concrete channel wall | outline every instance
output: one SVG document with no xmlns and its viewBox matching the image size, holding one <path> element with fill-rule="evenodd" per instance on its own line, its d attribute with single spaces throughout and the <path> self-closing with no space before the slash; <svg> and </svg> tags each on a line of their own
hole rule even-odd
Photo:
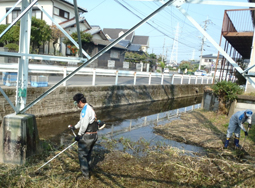
<svg viewBox="0 0 255 188">
<path fill-rule="evenodd" d="M 254 114 L 255 112 L 255 97 L 251 96 L 243 95 L 238 95 L 238 98 L 232 102 L 229 108 L 228 118 L 229 118 L 235 113 L 238 111 L 249 109 L 253 111 Z M 204 95 L 202 99 L 202 108 L 208 110 L 213 111 L 217 111 L 219 106 L 218 98 L 213 94 L 211 90 L 205 90 Z M 253 115 L 252 118 L 252 124 L 254 124 L 255 122 L 255 115 Z"/>
<path fill-rule="evenodd" d="M 46 97 L 25 112 L 37 116 L 46 116 L 55 114 L 59 114 L 73 112 L 80 110 L 74 107 L 72 97 L 77 93 L 83 93 L 87 99 L 87 102 L 94 106 L 94 108 L 97 108 L 109 106 L 122 105 L 135 104 L 145 102 L 164 100 L 174 98 L 178 98 L 194 96 L 203 95 L 205 88 L 212 84 L 191 84 L 187 85 L 145 85 L 129 86 L 125 85 L 121 86 L 103 86 L 69 87 L 59 87 Z M 6 100 L 0 92 L 0 121 L 2 121 L 3 117 L 9 114 L 14 113 L 14 111 Z M 41 88 L 28 88 L 27 93 L 27 105 L 33 101 L 47 90 L 48 88 L 39 87 Z M 15 103 L 16 88 L 3 88 L 3 89 L 12 102 Z"/>
</svg>

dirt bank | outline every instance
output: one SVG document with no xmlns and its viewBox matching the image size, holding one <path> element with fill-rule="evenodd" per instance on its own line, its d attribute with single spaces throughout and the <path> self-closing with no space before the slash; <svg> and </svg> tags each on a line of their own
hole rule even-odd
<svg viewBox="0 0 255 188">
<path fill-rule="evenodd" d="M 198 110 L 187 113 L 181 115 L 181 120 L 176 120 L 164 125 L 155 127 L 155 133 L 159 134 L 168 139 L 174 140 L 185 143 L 200 146 L 214 152 L 216 154 L 224 153 L 223 154 L 234 152 L 236 153 L 233 142 L 235 138 L 231 138 L 228 150 L 223 150 L 223 145 L 226 138 L 226 134 L 229 121 L 226 115 L 221 115 L 216 113 L 202 110 Z M 255 149 L 254 145 L 255 137 L 254 138 L 255 130 L 255 124 L 254 127 L 250 130 L 249 135 L 246 139 L 244 144 L 244 133 L 245 132 L 241 131 L 240 145 L 244 146 L 243 147 L 243 155 L 246 155 L 247 158 L 255 157 Z M 247 131 L 247 123 L 245 123 L 245 127 Z"/>
<path fill-rule="evenodd" d="M 204 147 L 208 152 L 208 156 L 189 156 L 185 155 L 179 150 L 163 145 L 150 146 L 148 142 L 142 139 L 136 142 L 132 142 L 124 138 L 116 140 L 104 139 L 101 143 L 104 149 L 98 149 L 93 152 L 93 167 L 90 181 L 83 181 L 75 180 L 82 174 L 80 173 L 76 146 L 62 154 L 56 159 L 42 169 L 38 175 L 33 172 L 44 163 L 62 150 L 63 148 L 54 149 L 47 143 L 45 152 L 30 159 L 26 165 L 17 167 L 12 165 L 0 165 L 0 187 L 87 187 L 163 187 L 250 187 L 254 187 L 255 183 L 254 148 L 254 130 L 251 128 L 250 135 L 246 140 L 244 151 L 236 150 L 231 146 L 227 151 L 222 149 L 228 122 L 227 117 L 216 114 L 212 112 L 205 112 L 201 110 L 197 110 L 183 115 L 179 121 L 174 121 L 168 124 L 156 127 L 154 131 L 166 138 Z M 121 146 L 122 150 L 116 150 L 116 146 Z M 241 145 L 244 137 L 242 134 L 241 141 Z"/>
</svg>

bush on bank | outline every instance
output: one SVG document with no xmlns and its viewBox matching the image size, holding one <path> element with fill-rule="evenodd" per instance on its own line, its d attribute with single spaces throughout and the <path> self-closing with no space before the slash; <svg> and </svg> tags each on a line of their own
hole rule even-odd
<svg viewBox="0 0 255 188">
<path fill-rule="evenodd" d="M 219 111 L 223 113 L 223 114 L 227 114 L 228 112 L 228 108 L 227 110 L 226 105 L 230 104 L 232 102 L 236 99 L 237 99 L 237 96 L 244 93 L 244 91 L 240 86 L 235 83 L 226 81 L 220 81 L 222 82 L 218 82 L 210 87 L 212 88 L 214 94 L 218 97 L 219 101 Z"/>
</svg>

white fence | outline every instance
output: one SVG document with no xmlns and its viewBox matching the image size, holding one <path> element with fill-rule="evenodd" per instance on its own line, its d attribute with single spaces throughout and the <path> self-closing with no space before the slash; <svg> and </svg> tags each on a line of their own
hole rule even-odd
<svg viewBox="0 0 255 188">
<path fill-rule="evenodd" d="M 110 137 L 125 133 L 142 127 L 150 125 L 154 125 L 156 126 L 160 124 L 160 122 L 167 121 L 169 121 L 168 122 L 177 118 L 183 113 L 189 112 L 195 110 L 195 109 L 199 109 L 201 108 L 201 104 L 195 104 L 197 105 L 193 105 L 177 109 L 159 113 L 147 116 L 137 119 L 132 119 L 123 121 L 122 123 L 117 126 L 111 125 L 111 128 L 106 128 L 100 131 L 99 133 L 99 137 Z"/>
<path fill-rule="evenodd" d="M 171 84 L 175 84 L 174 83 L 178 78 L 180 80 L 179 84 L 183 84 L 183 80 L 186 79 L 188 80 L 188 84 L 190 84 L 192 79 L 194 84 L 204 84 L 205 80 L 205 84 L 209 84 L 213 83 L 213 77 L 205 76 L 184 75 L 178 74 L 161 73 L 143 72 L 130 71 L 118 70 L 103 69 L 87 68 L 85 67 L 80 70 L 77 74 L 78 75 L 92 75 L 92 84 L 94 87 L 96 79 L 96 76 L 110 76 L 115 77 L 115 85 L 118 85 L 118 81 L 119 77 L 133 77 L 134 81 L 133 84 L 136 85 L 137 76 L 138 77 L 143 77 L 148 78 L 148 85 L 152 84 L 151 83 L 152 78 L 161 78 L 161 85 L 165 84 L 164 83 L 164 78 L 168 78 L 171 79 Z M 48 65 L 30 64 L 29 63 L 28 72 L 31 73 L 35 73 L 43 75 L 44 74 L 62 74 L 64 79 L 67 75 L 68 74 L 74 71 L 78 67 L 68 67 Z M 3 72 L 17 72 L 18 70 L 18 64 L 16 63 L 10 63 L 6 64 L 0 64 L 0 71 Z M 66 86 L 66 82 L 64 82 L 63 85 Z"/>
</svg>

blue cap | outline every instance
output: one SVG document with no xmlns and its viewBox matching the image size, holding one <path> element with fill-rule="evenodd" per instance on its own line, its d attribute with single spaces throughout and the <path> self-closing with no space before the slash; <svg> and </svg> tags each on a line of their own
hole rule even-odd
<svg viewBox="0 0 255 188">
<path fill-rule="evenodd" d="M 247 109 L 245 112 L 246 112 L 246 116 L 251 117 L 253 113 L 252 111 Z"/>
</svg>

